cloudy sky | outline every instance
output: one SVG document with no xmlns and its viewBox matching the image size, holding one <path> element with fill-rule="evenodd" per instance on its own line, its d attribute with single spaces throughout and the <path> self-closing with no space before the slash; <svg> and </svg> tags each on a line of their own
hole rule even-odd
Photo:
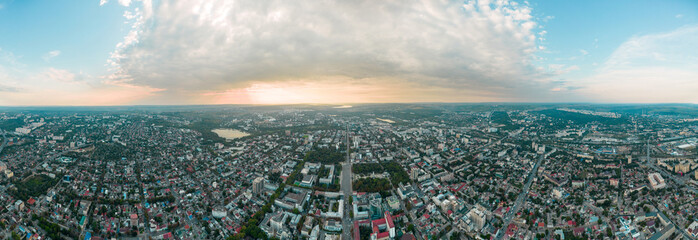
<svg viewBox="0 0 698 240">
<path fill-rule="evenodd" d="M 69 0 L 25 1 L 0 0 L 0 105 L 127 105 L 150 104 L 235 104 L 415 102 L 665 102 L 698 103 L 698 1 L 591 0 L 585 1 L 541 1 L 477 0 L 455 1 L 424 0 L 374 1 L 280 1 L 186 0 L 179 1 L 119 0 L 74 1 Z"/>
</svg>

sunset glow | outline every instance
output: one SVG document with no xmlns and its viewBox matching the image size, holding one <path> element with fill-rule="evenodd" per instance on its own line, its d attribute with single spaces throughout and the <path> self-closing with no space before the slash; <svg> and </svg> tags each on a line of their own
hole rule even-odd
<svg viewBox="0 0 698 240">
<path fill-rule="evenodd" d="M 19 1 L 0 0 L 0 35 L 7 36 L 0 39 L 0 105 L 268 104 L 402 102 L 698 102 L 698 47 L 698 4 L 693 1 L 672 1 L 661 5 L 631 1 L 584 1 L 573 8 L 555 1 L 386 1 L 376 2 L 334 1 L 312 2 L 262 1 L 158 1 L 144 0 L 83 2 L 51 1 L 41 5 Z"/>
</svg>

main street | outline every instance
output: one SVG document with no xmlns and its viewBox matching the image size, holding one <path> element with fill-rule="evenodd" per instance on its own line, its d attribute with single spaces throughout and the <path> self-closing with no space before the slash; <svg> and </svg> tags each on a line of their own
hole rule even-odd
<svg viewBox="0 0 698 240">
<path fill-rule="evenodd" d="M 665 171 L 664 169 L 657 167 L 651 159 L 651 152 L 650 145 L 648 140 L 647 144 L 645 161 L 644 162 L 645 165 L 660 173 L 663 177 L 668 178 L 675 182 L 676 184 L 689 190 L 693 192 L 694 194 L 698 192 L 696 190 L 692 185 L 687 185 L 683 177 L 678 177 L 672 174 Z M 670 223 L 674 225 L 682 235 L 688 239 L 692 238 L 689 236 L 681 225 L 675 224 L 673 220 L 665 215 L 661 210 L 657 212 L 662 215 L 666 219 L 668 219 Z M 650 199 L 654 206 L 657 210 L 659 205 L 654 200 Z"/>
<path fill-rule="evenodd" d="M 349 126 L 347 123 L 346 134 L 346 145 L 347 149 L 346 160 L 342 165 L 341 180 L 340 179 L 341 190 L 344 196 L 344 212 L 342 221 L 343 231 L 342 235 L 342 239 L 352 239 L 352 230 L 353 224 L 352 219 L 350 213 L 353 210 L 349 200 L 352 196 L 352 176 L 350 152 L 351 147 L 350 141 Z"/>
<path fill-rule="evenodd" d="M 651 151 L 649 141 L 647 143 L 646 156 L 644 160 L 645 165 L 660 173 L 663 177 L 671 179 L 673 181 L 680 186 L 685 188 L 690 191 L 694 193 L 698 193 L 698 190 L 692 186 L 688 184 L 686 184 L 686 181 L 685 176 L 677 176 L 673 174 L 667 172 L 665 169 L 657 167 L 651 159 L 650 155 Z"/>
<path fill-rule="evenodd" d="M 504 223 L 497 233 L 495 239 L 499 240 L 503 237 L 507 227 L 511 222 L 513 218 L 520 208 L 525 202 L 528 196 L 529 190 L 534 178 L 536 177 L 539 167 L 541 163 L 547 156 L 555 151 L 554 148 L 552 151 L 546 154 L 541 155 L 536 163 L 527 177 L 527 179 L 522 191 L 517 198 L 512 208 L 505 215 L 503 219 Z"/>
</svg>

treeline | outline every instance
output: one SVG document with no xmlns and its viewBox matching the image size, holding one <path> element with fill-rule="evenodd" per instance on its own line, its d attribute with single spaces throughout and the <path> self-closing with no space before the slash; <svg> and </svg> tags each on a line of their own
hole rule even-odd
<svg viewBox="0 0 698 240">
<path fill-rule="evenodd" d="M 175 203 L 175 197 L 171 195 L 167 195 L 165 196 L 161 196 L 155 197 L 148 199 L 149 204 L 150 203 L 165 202 Z"/>
<path fill-rule="evenodd" d="M 9 193 L 14 196 L 14 197 L 24 201 L 28 200 L 31 197 L 37 197 L 43 194 L 45 194 L 48 189 L 57 184 L 59 180 L 63 176 L 57 176 L 53 178 L 43 174 L 39 175 L 33 176 L 28 179 L 24 181 L 20 181 L 14 182 L 15 189 L 10 189 Z"/>
<path fill-rule="evenodd" d="M 593 115 L 571 112 L 554 109 L 547 109 L 545 110 L 538 111 L 538 113 L 543 114 L 549 117 L 565 120 L 569 120 L 574 122 L 574 123 L 583 125 L 588 123 L 597 122 L 605 125 L 609 125 L 624 124 L 628 123 L 628 119 L 623 117 L 619 118 L 613 118 Z"/>
<path fill-rule="evenodd" d="M 378 163 L 361 163 L 359 164 L 354 164 L 352 167 L 352 172 L 355 174 L 366 174 L 377 173 L 381 173 L 384 171 L 382 166 Z"/>
<path fill-rule="evenodd" d="M 50 239 L 64 239 L 64 236 L 69 237 L 77 237 L 75 234 L 71 233 L 72 232 L 68 229 L 60 227 L 59 225 L 52 222 L 48 221 L 43 217 L 38 216 L 35 214 L 33 214 L 32 217 L 33 220 L 38 221 L 38 226 L 45 231 L 46 231 L 47 235 Z"/>
<path fill-rule="evenodd" d="M 330 172 L 330 168 L 323 165 L 324 166 L 321 166 L 318 172 L 318 178 L 323 178 L 328 177 Z"/>
<path fill-rule="evenodd" d="M 304 159 L 306 162 L 310 162 L 326 164 L 333 164 L 341 162 L 344 160 L 344 154 L 341 152 L 332 148 L 316 148 L 307 153 Z"/>
<path fill-rule="evenodd" d="M 493 123 L 506 125 L 500 128 L 502 128 L 502 130 L 511 130 L 519 128 L 519 126 L 515 124 L 514 123 L 506 111 L 495 111 L 491 113 L 490 119 Z"/>
<path fill-rule="evenodd" d="M 503 111 L 495 111 L 490 114 L 490 119 L 493 123 L 500 124 L 511 124 L 511 120 L 507 112 Z"/>
<path fill-rule="evenodd" d="M 390 182 L 386 179 L 382 178 L 364 178 L 356 180 L 351 184 L 353 189 L 359 192 L 381 192 L 386 191 L 392 189 Z"/>
<path fill-rule="evenodd" d="M 9 132 L 14 132 L 15 129 L 21 127 L 22 127 L 26 124 L 25 123 L 23 118 L 16 118 L 14 119 L 8 119 L 4 121 L 0 121 L 0 128 Z"/>
<path fill-rule="evenodd" d="M 98 201 L 98 203 L 102 204 L 117 205 L 122 205 L 127 203 L 130 204 L 136 204 L 141 202 L 138 200 L 131 200 L 117 199 L 113 199 L 99 198 Z"/>
<path fill-rule="evenodd" d="M 261 221 L 263 221 L 265 214 L 272 213 L 271 206 L 274 202 L 281 194 L 284 190 L 287 183 L 288 184 L 293 184 L 293 179 L 297 178 L 300 174 L 301 169 L 303 168 L 304 162 L 300 162 L 295 168 L 293 172 L 290 175 L 285 184 L 281 183 L 280 185 L 264 206 L 249 219 L 242 227 L 240 233 L 233 235 L 228 237 L 227 240 L 236 240 L 252 238 L 253 239 L 269 239 L 265 232 L 258 226 Z"/>
<path fill-rule="evenodd" d="M 287 183 L 293 185 L 294 185 L 296 181 L 298 181 L 302 180 L 303 177 L 300 171 L 303 167 L 305 162 L 304 161 L 300 161 L 295 167 L 294 171 L 287 177 L 286 182 Z"/>
<path fill-rule="evenodd" d="M 195 121 L 191 123 L 188 127 L 190 129 L 199 132 L 204 140 L 204 144 L 222 143 L 226 142 L 225 138 L 220 137 L 216 133 L 212 132 L 212 130 L 220 127 L 222 122 L 219 118 L 213 116 L 207 115 L 203 115 L 199 121 Z"/>
<path fill-rule="evenodd" d="M 313 187 L 313 190 L 320 191 L 324 191 L 335 192 L 340 191 L 340 186 L 338 183 L 334 182 L 326 186 L 325 184 L 318 184 Z"/>
<path fill-rule="evenodd" d="M 375 163 L 368 163 L 354 164 L 352 167 L 352 172 L 355 174 L 362 174 L 379 173 L 388 172 L 390 175 L 390 179 L 396 188 L 399 183 L 407 183 L 410 181 L 408 173 L 404 169 L 400 164 L 394 161 L 387 161 L 389 162 Z"/>
<path fill-rule="evenodd" d="M 399 183 L 407 183 L 410 181 L 409 176 L 408 174 L 400 164 L 394 161 L 389 161 L 391 162 L 387 162 L 383 163 L 383 167 L 390 175 L 391 180 L 395 187 L 397 187 Z"/>
<path fill-rule="evenodd" d="M 119 160 L 123 157 L 129 158 L 133 157 L 131 150 L 122 145 L 113 143 L 99 143 L 95 144 L 95 148 L 91 155 L 93 159 L 104 160 Z"/>
</svg>

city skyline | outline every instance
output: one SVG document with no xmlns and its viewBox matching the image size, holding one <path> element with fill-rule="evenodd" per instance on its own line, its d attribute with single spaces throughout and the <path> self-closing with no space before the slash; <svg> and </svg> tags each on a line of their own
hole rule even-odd
<svg viewBox="0 0 698 240">
<path fill-rule="evenodd" d="M 585 1 L 574 4 L 548 1 L 353 1 L 297 2 L 275 1 L 236 2 L 228 1 L 155 1 L 106 0 L 76 3 L 65 1 L 0 1 L 0 36 L 0 69 L 0 106 L 254 104 L 429 102 L 575 102 L 608 103 L 698 103 L 698 49 L 693 46 L 698 40 L 698 3 L 691 1 Z"/>
</svg>

